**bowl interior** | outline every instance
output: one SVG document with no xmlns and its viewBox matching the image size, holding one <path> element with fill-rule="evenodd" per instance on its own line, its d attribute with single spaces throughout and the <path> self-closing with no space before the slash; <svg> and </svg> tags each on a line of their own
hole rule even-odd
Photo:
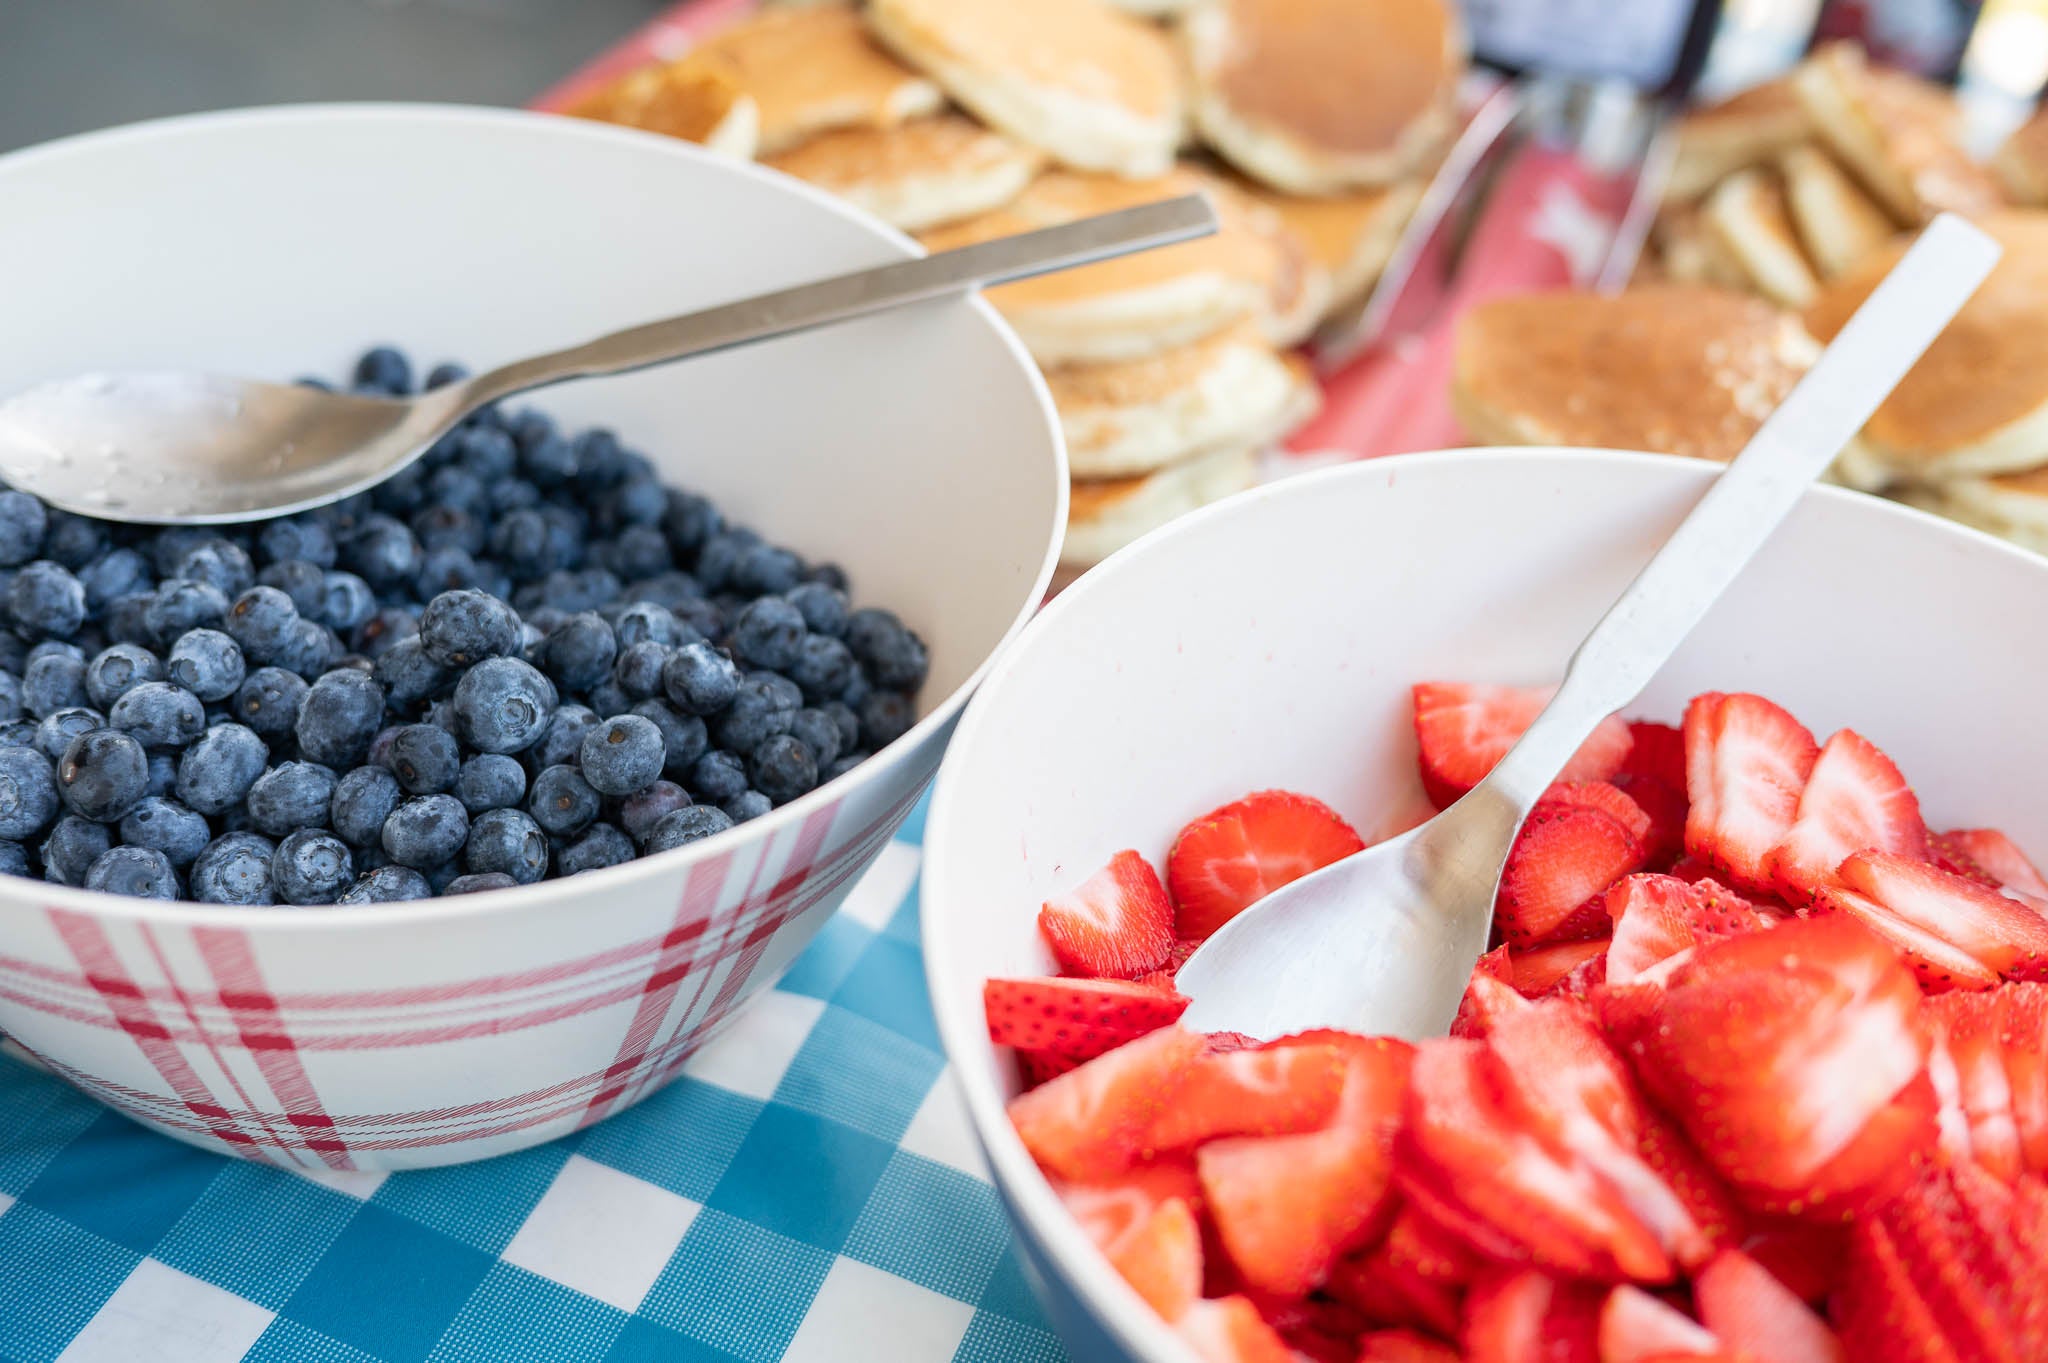
<svg viewBox="0 0 2048 1363">
<path fill-rule="evenodd" d="M 1575 645 L 1696 500 L 1713 471 L 1690 461 L 1599 452 L 1509 450 L 1406 456 L 1289 480 L 1188 518 L 1111 561 L 1049 606 L 1001 661 L 965 715 L 941 773 L 925 847 L 923 921 L 934 1002 L 976 1124 L 1027 1237 L 1050 1246 L 1062 1272 L 1141 1356 L 1173 1356 L 1168 1339 L 1069 1225 L 1001 1115 L 1014 1078 L 985 1038 L 979 988 L 988 975 L 1044 972 L 1052 964 L 1034 929 L 1038 903 L 1129 846 L 1160 863 L 1177 828 L 1206 809 L 1260 787 L 1286 787 L 1326 799 L 1368 835 L 1420 806 L 1407 688 L 1429 678 L 1531 683 L 1557 680 Z M 1817 488 L 1629 712 L 1675 723 L 1687 698 L 1702 690 L 1756 690 L 1786 705 L 1819 735 L 1852 725 L 1899 761 L 1935 827 L 1997 824 L 2037 854 L 2048 854 L 2048 730 L 2034 722 L 2048 636 L 2021 623 L 2048 611 L 2048 562 L 1890 502 Z"/>
<path fill-rule="evenodd" d="M 0 328 L 0 394 L 46 378 L 99 369 L 196 368 L 260 377 L 339 374 L 369 343 L 396 342 L 425 364 L 452 357 L 478 369 L 629 325 L 913 253 L 905 239 L 791 180 L 662 138 L 545 115 L 421 105 L 280 108 L 173 120 L 61 142 L 0 160 L 0 295 L 21 325 Z M 859 602 L 895 607 L 930 643 L 933 668 L 921 702 L 928 714 L 961 687 L 1038 597 L 1064 517 L 1065 473 L 1041 383 L 1014 340 L 979 301 L 936 304 L 636 374 L 572 384 L 526 398 L 574 424 L 608 424 L 660 466 L 666 479 L 705 492 L 771 539 L 847 567 Z"/>
</svg>

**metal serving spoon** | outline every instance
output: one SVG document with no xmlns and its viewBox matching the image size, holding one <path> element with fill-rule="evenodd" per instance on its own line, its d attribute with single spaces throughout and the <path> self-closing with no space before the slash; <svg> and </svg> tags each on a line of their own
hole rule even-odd
<svg viewBox="0 0 2048 1363">
<path fill-rule="evenodd" d="M 1179 969 L 1177 987 L 1193 999 L 1182 1024 L 1203 1031 L 1236 1031 L 1267 1039 L 1308 1028 L 1331 1027 L 1412 1038 L 1442 1034 L 1450 1025 L 1471 972 L 1488 942 L 1498 880 L 1511 845 L 1528 811 L 1599 722 L 1638 694 L 1988 274 L 2001 253 L 1997 243 L 1960 219 L 1945 215 L 1931 224 L 1580 645 L 1555 696 L 1519 741 L 1473 791 L 1418 828 L 1346 858 L 1271 894 L 1223 926 Z"/>
<path fill-rule="evenodd" d="M 371 486 L 405 467 L 472 410 L 513 394 L 568 379 L 623 372 L 759 341 L 983 286 L 1061 270 L 1214 233 L 1218 222 L 1206 198 L 1193 194 L 839 276 L 614 333 L 578 346 L 518 361 L 402 400 L 322 391 L 311 387 L 186 373 L 93 374 L 41 384 L 0 403 L 0 479 L 69 511 L 110 520 L 163 524 L 199 524 L 271 516 L 323 504 Z"/>
</svg>

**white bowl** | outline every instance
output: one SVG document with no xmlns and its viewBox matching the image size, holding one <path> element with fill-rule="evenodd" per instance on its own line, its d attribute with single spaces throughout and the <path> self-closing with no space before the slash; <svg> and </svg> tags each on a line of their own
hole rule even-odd
<svg viewBox="0 0 2048 1363">
<path fill-rule="evenodd" d="M 1312 474 L 1245 494 L 1177 522 L 1108 561 L 1050 604 L 1002 659 L 967 710 L 942 768 L 925 834 L 921 909 L 927 969 L 941 1037 L 1051 1317 L 1076 1359 L 1183 1363 L 1192 1357 L 1095 1252 L 1036 1169 L 1003 1114 L 1016 1077 L 985 1032 L 980 987 L 988 976 L 1048 973 L 1053 964 L 1034 927 L 1039 903 L 1130 846 L 1158 861 L 1186 820 L 1255 789 L 1281 786 L 1325 798 L 1364 832 L 1380 828 L 1420 803 L 1408 687 L 1425 679 L 1554 682 L 1575 645 L 1711 481 L 1710 466 L 1655 455 L 1512 449 L 1401 456 Z M 2048 851 L 2048 728 L 2039 721 L 2048 649 L 2048 561 L 1941 520 L 1863 495 L 1817 487 L 1630 712 L 1676 721 L 1688 696 L 1706 689 L 1755 690 L 1784 704 L 1820 734 L 1851 724 L 1899 761 L 1936 827 L 1996 824 L 2036 851 Z"/>
<path fill-rule="evenodd" d="M 1066 471 L 1056 420 L 1036 370 L 994 312 L 977 300 L 942 303 L 656 370 L 556 389 L 532 399 L 572 424 L 602 424 L 769 537 L 848 568 L 859 600 L 896 608 L 931 646 L 918 726 L 854 772 L 769 815 L 690 848 L 538 887 L 433 902 L 343 909 L 238 909 L 143 902 L 0 877 L 0 1028 L 89 1092 L 154 1127 L 214 1149 L 305 1167 L 397 1168 L 467 1160 L 548 1140 L 644 1097 L 792 960 L 900 822 L 931 774 L 967 692 L 1043 596 L 1065 517 Z M 485 366 L 711 303 L 916 253 L 908 240 L 792 180 L 666 139 L 550 116 L 427 105 L 277 108 L 171 120 L 68 140 L 0 159 L 0 393 L 80 370 L 183 367 L 262 376 L 339 372 L 367 344 L 393 340 L 420 358 Z"/>
</svg>

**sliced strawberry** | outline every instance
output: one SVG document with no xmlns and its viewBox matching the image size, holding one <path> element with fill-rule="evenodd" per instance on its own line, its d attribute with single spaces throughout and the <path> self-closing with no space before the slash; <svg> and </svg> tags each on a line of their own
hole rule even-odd
<svg viewBox="0 0 2048 1363">
<path fill-rule="evenodd" d="M 1933 1143 L 1932 1095 L 1923 1073 L 1928 1044 L 1918 1016 L 1919 990 L 1890 947 L 1849 919 L 1838 915 L 1795 922 L 1699 945 L 1662 988 L 1629 986 L 1602 997 L 1602 1019 L 1627 1053 L 1637 1075 L 1679 1123 L 1705 1160 L 1756 1211 L 1839 1214 L 1878 1194 Z"/>
<path fill-rule="evenodd" d="M 1286 1342 L 1263 1320 L 1256 1306 L 1244 1296 L 1237 1295 L 1216 1299 L 1204 1299 L 1194 1302 L 1175 1325 L 1181 1336 L 1206 1363 L 1295 1363 Z"/>
<path fill-rule="evenodd" d="M 1627 756 L 1618 771 L 1621 776 L 1644 777 L 1661 782 L 1680 792 L 1686 788 L 1686 752 L 1683 730 L 1659 722 L 1631 721 L 1628 726 L 1632 742 Z"/>
<path fill-rule="evenodd" d="M 1361 850 L 1365 844 L 1347 822 L 1321 801 L 1302 795 L 1270 790 L 1255 793 L 1196 819 L 1182 830 L 1168 855 L 1167 874 L 1179 937 L 1200 941 L 1251 904 L 1289 882 Z"/>
<path fill-rule="evenodd" d="M 1848 1226 L 1776 1220 L 1759 1225 L 1744 1239 L 1740 1247 L 1744 1254 L 1774 1276 L 1795 1298 L 1817 1307 L 1825 1303 L 1840 1281 L 1847 1250 Z"/>
<path fill-rule="evenodd" d="M 1930 992 L 1988 989 L 1999 982 L 1998 973 L 1946 939 L 1907 920 L 1873 900 L 1842 887 L 1822 889 L 1812 908 L 1816 914 L 1845 914 L 1888 942 L 1913 971 L 1921 986 Z"/>
<path fill-rule="evenodd" d="M 1598 1352 L 1599 1317 L 1605 1294 L 1597 1287 L 1561 1280 L 1535 1270 L 1496 1270 L 1475 1282 L 1465 1301 L 1462 1341 L 1467 1363 L 1600 1363 Z"/>
<path fill-rule="evenodd" d="M 1955 833 L 1929 833 L 1926 860 L 1943 870 L 1995 890 L 2004 889 L 2003 883 L 1976 861 Z"/>
<path fill-rule="evenodd" d="M 1283 1135 L 1320 1128 L 1335 1110 L 1347 1074 L 1348 1054 L 1334 1045 L 1306 1045 L 1272 1050 L 1235 1049 L 1205 1053 L 1195 1061 L 1173 1107 L 1162 1113 L 1146 1140 L 1150 1148 L 1162 1151 L 1188 1149 L 1218 1137 Z"/>
<path fill-rule="evenodd" d="M 1642 839 L 1646 851 L 1645 866 L 1662 871 L 1674 864 L 1683 853 L 1685 824 L 1688 810 L 1683 784 L 1670 784 L 1656 777 L 1623 771 L 1613 778 L 1612 785 L 1624 793 L 1648 817 L 1649 825 Z"/>
<path fill-rule="evenodd" d="M 1725 1351 L 1715 1335 L 1665 1302 L 1635 1287 L 1623 1285 L 1612 1290 L 1601 1311 L 1598 1336 L 1600 1363 L 1678 1363 L 1679 1359 L 1713 1360 L 1717 1363 L 1739 1363 L 1732 1353 Z"/>
<path fill-rule="evenodd" d="M 1347 1304 L 1324 1297 L 1278 1298 L 1245 1291 L 1269 1326 L 1296 1352 L 1317 1363 L 1356 1363 L 1360 1337 L 1372 1328 L 1372 1324 L 1363 1314 Z"/>
<path fill-rule="evenodd" d="M 1424 789 L 1440 809 L 1453 802 L 1482 780 L 1541 712 L 1555 688 L 1523 688 L 1463 683 L 1420 683 L 1413 688 L 1414 719 Z M 1604 720 L 1566 766 L 1560 779 L 1576 781 L 1605 781 L 1627 758 L 1632 741 L 1628 725 L 1617 717 Z"/>
<path fill-rule="evenodd" d="M 1607 916 L 1596 900 L 1613 883 L 1642 867 L 1646 853 L 1641 839 L 1648 829 L 1648 817 L 1615 787 L 1603 786 L 1554 787 L 1533 808 L 1516 839 L 1503 870 L 1496 907 L 1497 923 L 1511 947 L 1526 948 L 1557 940 L 1573 940 L 1604 936 L 1610 930 Z"/>
<path fill-rule="evenodd" d="M 1133 1164 L 1154 1121 L 1174 1100 L 1203 1044 L 1201 1036 L 1168 1026 L 1113 1050 L 1010 1101 L 1008 1112 L 1022 1142 L 1042 1167 L 1064 1178 L 1082 1181 L 1115 1177 Z"/>
<path fill-rule="evenodd" d="M 1168 1322 L 1178 1320 L 1199 1296 L 1202 1280 L 1201 1233 L 1188 1203 L 1180 1199 L 1170 1199 L 1116 1242 L 1102 1246 L 1112 1266 L 1155 1311 Z"/>
<path fill-rule="evenodd" d="M 1878 852 L 1859 852 L 1843 860 L 1838 874 L 1846 887 L 1878 905 L 1901 928 L 1940 940 L 1991 973 L 2012 978 L 2048 978 L 2048 919 L 2036 908 L 1920 861 Z"/>
<path fill-rule="evenodd" d="M 1585 941 L 1563 942 L 1515 953 L 1511 956 L 1514 988 L 1526 997 L 1537 998 L 1558 990 L 1590 961 L 1596 961 L 1607 952 L 1609 941 L 1604 937 Z"/>
<path fill-rule="evenodd" d="M 1209 1033 L 1206 1039 L 1206 1052 L 1212 1054 L 1217 1054 L 1258 1048 L 1262 1043 L 1255 1038 L 1240 1032 L 1225 1031 Z"/>
<path fill-rule="evenodd" d="M 2002 988 L 2003 1015 L 2000 1035 L 2013 1113 L 2023 1166 L 2036 1174 L 2048 1175 L 2048 988 L 2031 983 Z"/>
<path fill-rule="evenodd" d="M 2008 836 L 1996 829 L 1982 828 L 1956 830 L 1939 835 L 1945 849 L 1954 848 L 2002 885 L 2037 897 L 2048 898 L 2048 882 L 2030 860 Z"/>
<path fill-rule="evenodd" d="M 1357 1363 L 1465 1363 L 1459 1351 L 1441 1341 L 1412 1330 L 1375 1331 L 1360 1340 L 1361 1349 L 1357 1356 Z"/>
<path fill-rule="evenodd" d="M 1450 1234 L 1439 1229 L 1411 1204 L 1398 1211 L 1385 1237 L 1367 1253 L 1342 1260 L 1334 1268 L 1326 1291 L 1356 1307 L 1375 1322 L 1392 1327 L 1413 1327 L 1448 1337 L 1456 1333 L 1464 1287 L 1479 1273 L 1483 1263 Z"/>
<path fill-rule="evenodd" d="M 1819 889 L 1835 883 L 1836 869 L 1849 854 L 1869 849 L 1919 860 L 1925 856 L 1927 832 L 1916 796 L 1894 763 L 1871 742 L 1847 728 L 1834 734 L 1820 751 L 1798 801 L 1796 820 L 1764 860 L 1773 880 L 1785 897 L 1795 904 L 1808 903 Z"/>
<path fill-rule="evenodd" d="M 1057 1178 L 1053 1180 L 1055 1190 L 1074 1215 L 1081 1220 L 1099 1212 L 1127 1220 L 1138 1214 L 1146 1214 L 1168 1200 L 1185 1200 L 1199 1218 L 1203 1212 L 1202 1193 L 1191 1156 L 1173 1155 L 1138 1161 L 1112 1175 L 1086 1182 L 1073 1182 Z"/>
<path fill-rule="evenodd" d="M 1826 1323 L 1761 1265 L 1738 1251 L 1723 1251 L 1699 1271 L 1694 1282 L 1695 1303 L 1703 1325 L 1747 1363 L 1847 1363 L 1842 1345 Z"/>
<path fill-rule="evenodd" d="M 1499 1006 L 1499 998 L 1494 986 L 1506 986 L 1512 994 L 1513 970 L 1507 946 L 1501 945 L 1482 955 L 1476 965 L 1450 1030 L 1452 1036 L 1483 1036 L 1489 1014 Z"/>
<path fill-rule="evenodd" d="M 1613 939 L 1608 952 L 1606 982 L 1622 985 L 1647 976 L 1660 979 L 1677 967 L 1671 962 L 1702 942 L 1762 929 L 1777 921 L 1710 879 L 1691 885 L 1670 876 L 1634 875 L 1616 884 L 1604 897 L 1603 906 L 1613 922 Z"/>
<path fill-rule="evenodd" d="M 1083 1058 L 1054 1051 L 1018 1051 L 1017 1060 L 1025 1089 L 1034 1088 L 1085 1063 Z"/>
<path fill-rule="evenodd" d="M 1685 844 L 1687 852 L 1708 862 L 1740 890 L 1769 891 L 1773 883 L 1765 858 L 1795 823 L 1799 799 L 1819 753 L 1811 734 L 1783 709 L 1756 695 L 1707 693 L 1692 700 L 1685 715 L 1688 811 Z"/>
<path fill-rule="evenodd" d="M 1074 888 L 1043 903 L 1038 924 L 1057 960 L 1067 972 L 1088 977 L 1130 979 L 1160 970 L 1166 965 L 1173 945 L 1173 914 L 1162 882 L 1149 863 L 1133 849 L 1117 852 L 1106 865 Z"/>
<path fill-rule="evenodd" d="M 984 1004 L 992 1042 L 1026 1051 L 1048 1051 L 1088 1059 L 1175 1021 L 1189 1004 L 1186 998 L 1132 982 L 1047 977 L 1022 979 L 989 979 L 984 986 Z"/>
</svg>

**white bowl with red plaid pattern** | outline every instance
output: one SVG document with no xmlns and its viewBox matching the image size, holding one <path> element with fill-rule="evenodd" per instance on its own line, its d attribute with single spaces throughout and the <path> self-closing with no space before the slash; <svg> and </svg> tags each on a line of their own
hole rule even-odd
<svg viewBox="0 0 2048 1363">
<path fill-rule="evenodd" d="M 929 642 L 932 663 L 916 727 L 857 769 L 773 813 L 685 849 L 535 887 L 402 905 L 258 909 L 142 902 L 0 876 L 0 1030 L 93 1096 L 155 1128 L 210 1149 L 307 1169 L 390 1169 L 466 1161 L 550 1140 L 652 1093 L 788 966 L 894 831 L 929 781 L 966 694 L 1044 595 L 1065 517 L 1065 458 L 1045 387 L 1013 336 L 979 299 L 941 303 L 634 375 L 574 384 L 534 399 L 570 425 L 604 424 L 740 521 L 850 573 L 859 602 L 890 605 Z M 257 110 L 175 119 L 77 138 L 0 158 L 0 293 L 15 324 L 0 329 L 0 392 L 91 369 L 197 368 L 264 376 L 338 372 L 369 343 L 482 367 L 641 321 L 915 253 L 905 238 L 789 179 L 663 138 L 546 115 L 431 106 L 360 105 Z"/>
</svg>

